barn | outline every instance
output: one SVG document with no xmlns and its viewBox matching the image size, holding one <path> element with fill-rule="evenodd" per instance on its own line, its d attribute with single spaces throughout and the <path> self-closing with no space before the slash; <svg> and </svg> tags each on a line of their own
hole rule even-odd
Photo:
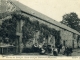
<svg viewBox="0 0 80 60">
<path fill-rule="evenodd" d="M 33 44 L 37 43 L 39 46 L 39 44 L 44 45 L 44 44 L 54 46 L 58 46 L 56 45 L 62 44 L 62 45 L 74 48 L 77 48 L 79 43 L 77 42 L 79 41 L 78 37 L 80 34 L 80 33 L 73 29 L 65 25 L 58 22 L 51 18 L 47 16 L 45 16 L 45 15 L 30 8 L 17 1 L 11 1 L 11 0 L 7 2 L 7 6 L 8 4 L 9 6 L 11 8 L 6 11 L 12 12 L 17 11 L 16 16 L 19 17 L 15 19 L 17 19 L 16 23 L 17 21 L 16 32 L 16 36 L 17 36 L 15 41 L 18 43 L 16 43 L 17 45 L 18 51 L 21 53 L 24 47 L 24 46 L 28 48 L 31 48 Z M 11 10 L 12 9 L 14 10 Z"/>
</svg>

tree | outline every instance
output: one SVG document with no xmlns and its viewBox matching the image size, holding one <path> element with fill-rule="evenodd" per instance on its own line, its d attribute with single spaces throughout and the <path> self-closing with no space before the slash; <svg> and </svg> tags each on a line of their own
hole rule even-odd
<svg viewBox="0 0 80 60">
<path fill-rule="evenodd" d="M 77 14 L 73 12 L 69 14 L 66 14 L 63 16 L 63 20 L 60 22 L 72 28 L 73 29 L 74 29 L 80 32 L 79 29 L 80 31 L 80 24 L 79 26 L 80 22 L 80 19 L 79 19 Z"/>
</svg>

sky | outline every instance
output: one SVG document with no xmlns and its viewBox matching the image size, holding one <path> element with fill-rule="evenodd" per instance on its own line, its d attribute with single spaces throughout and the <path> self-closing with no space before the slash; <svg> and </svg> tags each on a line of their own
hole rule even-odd
<svg viewBox="0 0 80 60">
<path fill-rule="evenodd" d="M 65 14 L 67 14 L 71 12 L 75 12 L 78 16 L 80 19 L 80 0 L 18 0 L 18 1 L 27 6 L 41 13 L 42 13 L 47 16 L 59 22 L 62 20 L 62 16 Z"/>
</svg>

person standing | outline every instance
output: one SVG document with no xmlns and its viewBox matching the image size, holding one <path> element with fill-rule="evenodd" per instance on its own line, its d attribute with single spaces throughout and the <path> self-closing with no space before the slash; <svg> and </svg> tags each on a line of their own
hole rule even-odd
<svg viewBox="0 0 80 60">
<path fill-rule="evenodd" d="M 51 55 L 50 53 L 51 56 L 55 54 L 53 54 L 54 48 L 54 46 L 52 46 L 51 49 Z"/>
<path fill-rule="evenodd" d="M 60 48 L 60 53 L 64 55 L 65 47 L 66 46 L 62 46 L 61 50 Z"/>
<path fill-rule="evenodd" d="M 41 53 L 42 47 L 41 43 L 40 45 L 39 43 L 39 51 L 37 52 Z"/>
<path fill-rule="evenodd" d="M 58 49 L 58 53 L 59 53 L 61 48 L 59 44 L 57 47 Z"/>
</svg>

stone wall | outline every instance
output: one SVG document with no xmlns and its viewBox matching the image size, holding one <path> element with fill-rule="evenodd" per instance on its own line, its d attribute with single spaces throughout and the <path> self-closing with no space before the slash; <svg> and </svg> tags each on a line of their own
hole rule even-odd
<svg viewBox="0 0 80 60">
<path fill-rule="evenodd" d="M 61 38 L 61 42 L 63 45 L 65 40 L 65 46 L 71 46 L 72 47 L 73 34 L 73 33 L 70 32 L 66 30 L 62 29 L 61 28 L 61 33 L 60 34 Z"/>
<path fill-rule="evenodd" d="M 77 36 L 74 40 L 73 35 L 73 33 L 61 28 L 51 24 L 44 21 L 40 19 L 30 15 L 23 13 L 21 14 L 24 15 L 30 18 L 31 21 L 39 21 L 39 23 L 42 23 L 47 25 L 48 27 L 56 29 L 58 31 L 60 31 L 61 41 L 62 44 L 64 44 L 63 42 L 65 41 L 65 46 L 73 47 L 73 39 L 74 41 L 74 48 L 78 47 L 77 46 Z M 50 36 L 48 40 L 50 40 L 51 38 Z M 50 45 L 52 43 L 49 42 L 50 41 L 48 41 Z M 55 36 L 53 39 L 54 40 L 55 40 Z M 75 35 L 76 35 L 76 34 L 75 33 Z"/>
<path fill-rule="evenodd" d="M 74 44 L 74 48 L 77 48 L 78 46 L 78 41 L 77 43 L 78 37 L 78 35 L 77 34 L 73 34 L 73 38 Z"/>
<path fill-rule="evenodd" d="M 47 40 L 45 38 L 44 41 L 41 43 L 38 42 L 39 34 L 41 33 L 39 31 L 35 33 L 35 35 L 33 39 L 26 42 L 26 46 L 27 48 L 31 48 L 33 44 L 37 43 L 37 44 L 42 44 L 43 45 L 44 43 L 47 43 Z M 29 17 L 31 21 L 37 21 L 38 19 L 39 23 L 47 24 L 46 25 L 51 26 L 52 29 L 52 25 L 49 24 L 49 23 L 46 23 L 46 22 L 42 21 L 39 19 L 34 17 L 26 14 L 27 17 Z M 17 21 L 17 31 L 18 33 L 23 33 L 21 32 L 22 31 L 22 27 L 24 23 L 24 20 Z M 55 46 L 55 37 L 54 36 L 51 36 L 48 38 L 48 44 L 52 45 L 53 46 L 54 45 Z M 22 44 L 21 41 L 23 37 L 21 38 L 21 35 L 17 35 L 20 36 L 20 39 L 19 39 L 20 40 L 20 44 Z M 56 28 L 58 30 L 59 28 L 58 27 L 56 28 L 56 26 L 54 26 L 55 28 L 54 29 Z M 21 48 L 22 51 L 22 48 L 21 45 L 19 47 Z M 27 24 L 27 23 L 26 23 Z M 57 28 L 58 28 L 58 29 Z"/>
</svg>

